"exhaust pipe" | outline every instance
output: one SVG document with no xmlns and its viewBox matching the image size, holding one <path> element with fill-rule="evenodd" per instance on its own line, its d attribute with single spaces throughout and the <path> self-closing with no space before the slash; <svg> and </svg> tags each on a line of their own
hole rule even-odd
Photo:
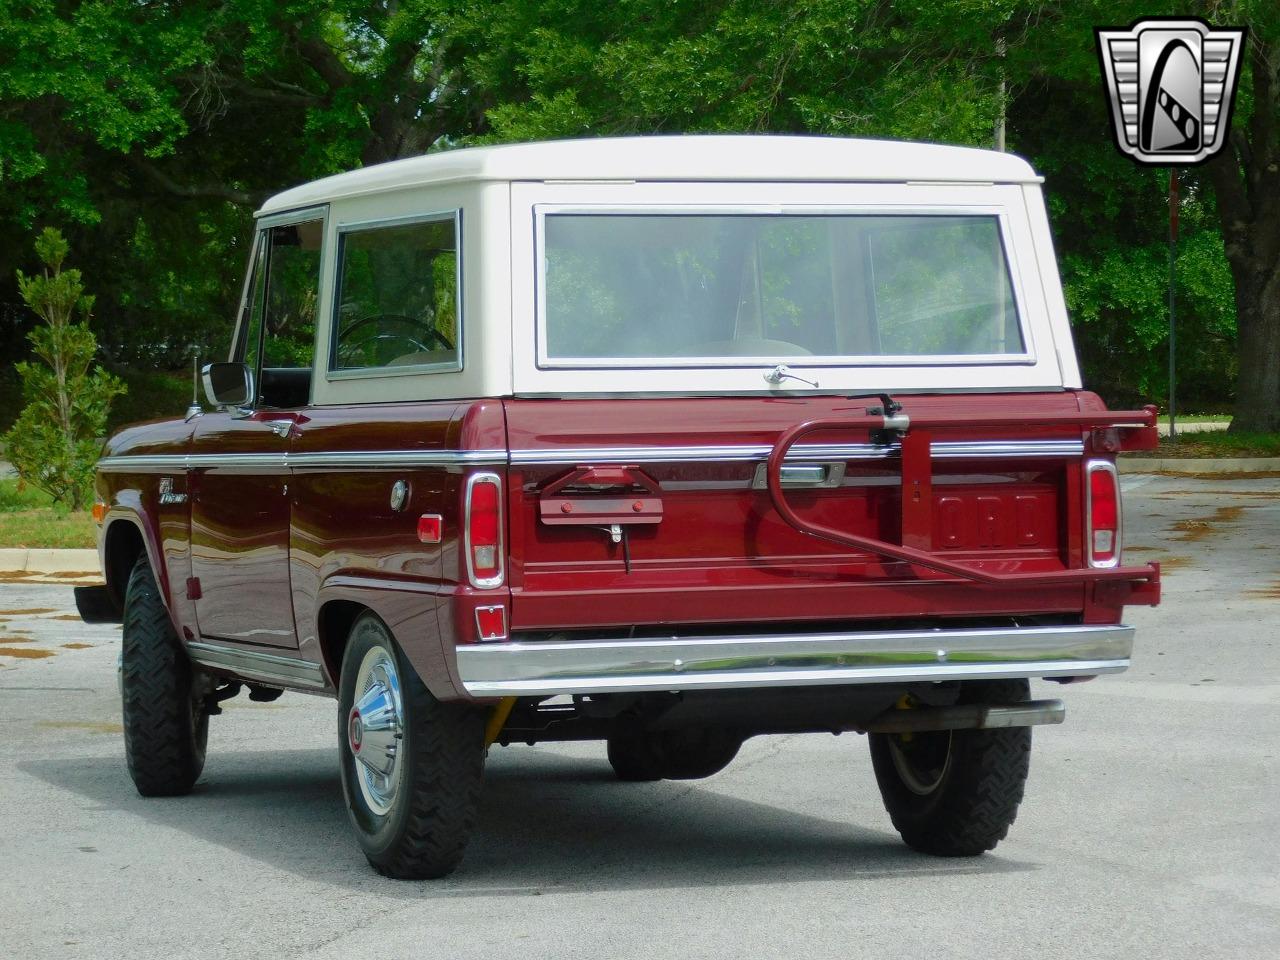
<svg viewBox="0 0 1280 960">
<path fill-rule="evenodd" d="M 865 728 L 863 732 L 896 734 L 968 729 L 982 730 L 1057 724 L 1064 722 L 1066 714 L 1065 705 L 1060 699 L 1028 701 L 1011 705 L 986 705 L 978 704 L 916 709 L 891 709 L 874 718 Z"/>
</svg>

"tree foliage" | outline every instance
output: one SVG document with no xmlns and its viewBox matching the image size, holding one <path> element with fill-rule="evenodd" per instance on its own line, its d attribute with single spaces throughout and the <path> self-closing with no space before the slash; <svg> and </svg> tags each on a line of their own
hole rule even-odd
<svg viewBox="0 0 1280 960">
<path fill-rule="evenodd" d="M 1087 381 L 1114 402 L 1159 399 L 1165 393 L 1167 184 L 1164 172 L 1139 168 L 1113 148 L 1092 29 L 1156 14 L 1200 14 L 1216 24 L 1247 23 L 1251 38 L 1231 149 L 1219 162 L 1184 172 L 1179 280 L 1180 385 L 1200 405 L 1224 405 L 1240 371 L 1248 407 L 1280 409 L 1266 377 L 1280 378 L 1280 340 L 1266 340 L 1280 316 L 1276 275 L 1277 153 L 1280 8 L 1271 0 L 1195 0 L 1185 3 L 1122 0 L 625 0 L 191 0 L 35 0 L 0 10 L 0 222 L 11 231 L 50 221 L 64 225 L 101 295 L 94 325 L 109 365 L 177 368 L 196 350 L 208 355 L 224 348 L 243 273 L 251 210 L 266 196 L 286 186 L 356 166 L 468 143 L 655 132 L 772 131 L 923 139 L 991 146 L 1002 129 L 1009 148 L 1028 156 L 1046 176 L 1055 236 Z M 17 253 L 0 248 L 0 276 L 12 276 Z"/>
<path fill-rule="evenodd" d="M 117 377 L 92 367 L 97 342 L 84 321 L 89 316 L 95 298 L 85 293 L 79 270 L 62 268 L 70 248 L 58 230 L 46 227 L 35 242 L 35 250 L 44 267 L 41 273 L 28 276 L 19 271 L 16 280 L 23 300 L 44 322 L 29 333 L 32 350 L 41 363 L 25 362 L 17 364 L 26 404 L 12 429 L 5 435 L 6 453 L 22 480 L 50 494 L 55 500 L 80 510 L 89 491 L 111 400 L 124 390 Z"/>
</svg>

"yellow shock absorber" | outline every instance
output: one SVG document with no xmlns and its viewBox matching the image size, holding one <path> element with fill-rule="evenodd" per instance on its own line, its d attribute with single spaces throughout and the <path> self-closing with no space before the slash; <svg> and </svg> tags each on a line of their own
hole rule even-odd
<svg viewBox="0 0 1280 960">
<path fill-rule="evenodd" d="M 502 730 L 516 702 L 516 697 L 506 697 L 501 700 L 494 707 L 487 723 L 484 743 L 486 750 L 492 745 Z"/>
</svg>

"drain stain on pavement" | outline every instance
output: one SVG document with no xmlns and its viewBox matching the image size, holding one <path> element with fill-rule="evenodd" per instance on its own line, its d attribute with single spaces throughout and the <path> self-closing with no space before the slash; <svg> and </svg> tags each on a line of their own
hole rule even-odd
<svg viewBox="0 0 1280 960">
<path fill-rule="evenodd" d="M 62 648 L 75 650 L 82 649 L 88 649 L 92 647 L 92 644 L 79 642 L 73 642 L 71 643 L 62 644 Z"/>
<path fill-rule="evenodd" d="M 1217 524 L 1231 523 L 1239 520 L 1245 510 L 1243 506 L 1218 507 L 1212 516 L 1178 521 L 1172 525 L 1171 530 L 1181 532 L 1181 536 L 1173 537 L 1174 540 L 1186 542 L 1197 542 L 1204 539 L 1213 533 Z"/>
<path fill-rule="evenodd" d="M 34 615 L 58 612 L 57 608 L 38 608 L 4 609 L 0 609 L 0 616 L 19 616 Z"/>
<path fill-rule="evenodd" d="M 44 619 L 60 621 L 75 621 L 79 622 L 83 619 L 77 614 L 64 614 L 56 616 L 48 617 Z"/>
<path fill-rule="evenodd" d="M 26 634 L 10 634 L 0 638 L 0 644 L 13 644 L 30 643 L 34 642 L 34 638 L 30 635 Z"/>
<path fill-rule="evenodd" d="M 1246 591 L 1246 595 L 1260 598 L 1271 599 L 1280 599 L 1280 579 L 1269 586 Z"/>
<path fill-rule="evenodd" d="M 51 657 L 55 655 L 54 651 L 37 648 L 16 648 L 0 647 L 0 656 L 8 656 L 17 658 L 36 659 Z"/>
</svg>

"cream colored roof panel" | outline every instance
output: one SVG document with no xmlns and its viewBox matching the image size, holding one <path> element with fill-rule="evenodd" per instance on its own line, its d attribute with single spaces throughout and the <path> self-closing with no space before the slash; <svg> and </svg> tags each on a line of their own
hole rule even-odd
<svg viewBox="0 0 1280 960">
<path fill-rule="evenodd" d="M 270 198 L 259 212 L 265 214 L 355 196 L 458 181 L 549 181 L 553 180 L 636 181 L 943 182 L 972 183 L 1034 183 L 1040 180 L 1026 160 L 1011 154 L 973 148 L 912 142 L 826 137 L 714 135 L 691 135 L 566 140 L 447 150 L 363 168 L 295 187 Z"/>
</svg>

